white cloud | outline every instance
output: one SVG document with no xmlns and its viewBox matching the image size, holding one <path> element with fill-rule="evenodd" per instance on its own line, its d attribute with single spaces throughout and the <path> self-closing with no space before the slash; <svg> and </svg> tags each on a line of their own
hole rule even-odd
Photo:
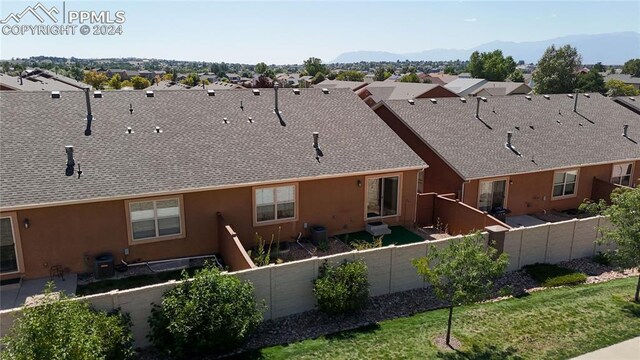
<svg viewBox="0 0 640 360">
<path fill-rule="evenodd" d="M 466 22 L 476 22 L 477 20 L 477 18 L 468 18 L 463 20 Z"/>
</svg>

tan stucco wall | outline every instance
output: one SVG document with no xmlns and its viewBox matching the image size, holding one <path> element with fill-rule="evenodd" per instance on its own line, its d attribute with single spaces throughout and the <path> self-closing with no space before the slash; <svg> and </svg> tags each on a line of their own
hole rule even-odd
<svg viewBox="0 0 640 360">
<path fill-rule="evenodd" d="M 221 211 L 227 223 L 231 224 L 245 247 L 253 247 L 255 231 L 267 239 L 281 227 L 281 240 L 290 242 L 300 232 L 306 235 L 304 224 L 326 226 L 330 235 L 363 230 L 365 226 L 365 175 L 299 182 L 298 197 L 299 212 L 297 221 L 274 225 L 253 227 L 253 187 L 248 187 L 183 194 L 184 217 L 186 236 L 179 239 L 132 245 L 128 244 L 125 200 L 110 201 L 24 210 L 17 210 L 18 224 L 17 229 L 20 233 L 24 258 L 24 278 L 48 277 L 50 266 L 57 265 L 67 267 L 73 272 L 92 271 L 91 265 L 95 256 L 104 252 L 113 253 L 116 261 L 146 261 L 209 254 L 219 252 L 216 213 Z M 402 192 L 400 216 L 383 219 L 390 225 L 400 224 L 412 225 L 415 220 L 417 170 L 402 172 Z M 30 226 L 27 230 L 22 225 L 25 218 L 29 219 Z M 124 256 L 124 248 L 129 248 L 129 256 Z M 1 278 L 10 278 L 21 275 L 8 275 Z M 362 181 L 362 187 L 358 187 L 357 180 Z M 87 263 L 84 255 L 91 259 Z"/>
</svg>

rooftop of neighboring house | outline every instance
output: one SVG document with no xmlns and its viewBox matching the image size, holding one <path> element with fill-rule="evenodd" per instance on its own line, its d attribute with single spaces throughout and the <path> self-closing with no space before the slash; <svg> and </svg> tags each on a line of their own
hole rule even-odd
<svg viewBox="0 0 640 360">
<path fill-rule="evenodd" d="M 638 114 L 640 114 L 640 97 L 626 96 L 619 96 L 612 99 L 619 104 L 637 113 Z"/>
<path fill-rule="evenodd" d="M 80 90 L 84 88 L 90 87 L 88 84 L 82 83 L 66 76 L 58 75 L 52 72 L 40 69 L 35 69 L 33 70 L 23 72 L 22 80 L 19 76 L 12 76 L 0 73 L 0 89 L 5 90 L 38 91 L 65 91 Z"/>
<path fill-rule="evenodd" d="M 444 87 L 460 95 L 465 95 L 476 89 L 488 81 L 484 79 L 466 78 L 458 78 L 444 85 Z"/>
<path fill-rule="evenodd" d="M 154 83 L 148 87 L 143 90 L 180 90 L 189 89 L 192 87 L 191 86 L 183 84 L 179 82 L 168 80 L 161 80 L 160 82 L 156 83 Z"/>
<path fill-rule="evenodd" d="M 489 98 L 486 103 L 479 98 L 473 98 L 463 101 L 458 98 L 443 98 L 434 103 L 428 99 L 416 99 L 413 105 L 406 101 L 388 101 L 384 102 L 400 119 L 465 180 L 613 162 L 640 158 L 640 116 L 600 94 L 578 94 L 576 112 L 574 112 L 575 95 L 558 94 L 533 96 L 519 95 Z M 511 149 L 507 147 L 508 132 L 512 132 Z M 624 125 L 628 125 L 628 137 L 623 137 Z M 476 116 L 476 107 L 480 100 L 479 120 Z"/>
<path fill-rule="evenodd" d="M 0 128 L 2 139 L 0 146 L 0 206 L 11 209 L 67 203 L 127 198 L 165 193 L 177 193 L 290 180 L 318 179 L 359 173 L 396 171 L 427 166 L 350 89 L 332 89 L 327 93 L 319 89 L 278 89 L 280 119 L 274 111 L 275 103 L 274 88 L 236 91 L 159 91 L 150 96 L 145 91 L 110 91 L 97 98 L 90 94 L 93 121 L 90 136 L 85 136 L 87 110 L 84 92 L 61 92 L 60 99 L 47 92 L 7 92 L 2 94 Z M 75 174 L 66 177 L 65 145 L 74 145 Z M 319 132 L 319 148 L 323 154 L 317 161 L 312 132 Z"/>
<path fill-rule="evenodd" d="M 442 80 L 442 85 L 449 83 L 457 79 L 458 77 L 457 75 L 453 75 L 441 73 L 430 73 L 429 72 L 428 77 L 433 79 L 434 78 L 440 79 L 441 82 Z M 434 83 L 436 82 L 432 80 Z"/>
<path fill-rule="evenodd" d="M 510 82 L 497 82 L 489 81 L 473 91 L 472 93 L 473 95 L 477 94 L 483 90 L 491 96 L 498 96 L 520 94 L 527 94 L 533 90 L 530 87 L 524 83 Z"/>
<path fill-rule="evenodd" d="M 350 81 L 332 80 L 326 79 L 319 83 L 314 85 L 315 88 L 325 88 L 329 89 L 334 88 L 347 88 L 356 91 L 362 88 L 368 84 L 365 82 L 354 81 Z"/>
<path fill-rule="evenodd" d="M 619 80 L 627 84 L 631 84 L 640 85 L 640 77 L 635 77 L 629 74 L 609 74 L 605 76 L 605 81 L 612 80 Z"/>
<path fill-rule="evenodd" d="M 442 86 L 436 84 L 424 83 L 384 82 L 374 82 L 362 88 L 359 92 L 368 91 L 372 99 L 376 102 L 383 100 L 404 100 L 417 98 L 424 95 L 424 94 L 437 88 L 442 88 Z M 451 96 L 455 96 L 456 94 L 447 90 Z"/>
</svg>

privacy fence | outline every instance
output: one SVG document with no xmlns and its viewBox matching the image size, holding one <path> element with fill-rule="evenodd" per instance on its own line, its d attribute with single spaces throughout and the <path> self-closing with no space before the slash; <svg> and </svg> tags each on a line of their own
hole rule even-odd
<svg viewBox="0 0 640 360">
<path fill-rule="evenodd" d="M 375 296 L 418 288 L 427 286 L 411 264 L 411 260 L 426 255 L 431 244 L 442 248 L 461 236 L 434 241 L 357 251 L 319 258 L 314 258 L 282 264 L 231 272 L 242 279 L 252 282 L 255 288 L 255 299 L 266 304 L 265 319 L 277 318 L 310 310 L 315 307 L 315 299 L 313 293 L 313 280 L 317 277 L 319 268 L 325 260 L 335 264 L 344 260 L 361 259 L 367 263 L 371 294 Z M 607 219 L 602 217 L 591 218 L 553 223 L 524 228 L 510 229 L 503 228 L 499 236 L 504 238 L 504 242 L 500 241 L 500 246 L 510 257 L 509 270 L 516 270 L 523 266 L 537 262 L 555 263 L 576 258 L 591 256 L 601 249 L 593 243 L 598 237 L 597 227 L 610 225 Z M 127 290 L 116 290 L 108 293 L 83 297 L 98 309 L 109 310 L 118 308 L 131 315 L 134 336 L 137 346 L 143 347 L 149 344 L 146 335 L 149 330 L 147 320 L 153 303 L 159 303 L 164 292 L 175 286 L 177 282 L 172 282 Z M 20 309 L 0 311 L 0 336 L 4 336 L 10 327 L 15 316 L 19 316 Z M 496 235 L 495 226 L 483 233 L 485 240 Z M 237 261 L 242 262 L 246 260 L 241 254 L 237 254 Z M 236 241 L 230 234 L 227 241 Z"/>
</svg>

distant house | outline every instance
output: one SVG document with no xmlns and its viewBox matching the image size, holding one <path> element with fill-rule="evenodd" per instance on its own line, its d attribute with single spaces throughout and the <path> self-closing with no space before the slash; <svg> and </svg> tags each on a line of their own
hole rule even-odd
<svg viewBox="0 0 640 360">
<path fill-rule="evenodd" d="M 457 97 L 457 94 L 439 85 L 422 83 L 384 82 L 376 82 L 369 84 L 357 91 L 358 95 L 371 107 L 383 100 L 405 100 L 425 98 Z"/>
<path fill-rule="evenodd" d="M 638 114 L 640 114 L 640 97 L 636 97 L 630 96 L 628 97 L 624 96 L 621 96 L 613 98 L 614 102 L 615 102 Z"/>
<path fill-rule="evenodd" d="M 206 73 L 201 73 L 203 74 L 199 74 L 199 78 L 201 82 L 202 81 L 206 80 L 210 83 L 214 83 L 214 82 L 218 81 L 218 77 L 216 74 Z"/>
<path fill-rule="evenodd" d="M 90 271 L 96 255 L 111 253 L 116 264 L 219 254 L 230 239 L 222 235 L 226 224 L 232 225 L 245 248 L 254 247 L 256 232 L 269 240 L 273 234 L 283 241 L 293 241 L 300 234 L 308 237 L 312 227 L 321 226 L 330 235 L 364 230 L 366 222 L 383 221 L 390 225 L 410 225 L 416 222 L 416 197 L 418 173 L 427 165 L 349 89 L 333 89 L 327 93 L 319 89 L 280 89 L 276 104 L 274 88 L 231 91 L 153 91 L 153 95 L 137 91 L 113 91 L 90 97 L 92 113 L 98 121 L 93 121 L 91 136 L 84 135 L 88 123 L 77 120 L 87 106 L 84 92 L 62 92 L 58 99 L 45 92 L 7 92 L 2 94 L 0 128 L 3 140 L 0 144 L 0 219 L 3 230 L 1 279 L 50 277 L 50 268 L 65 268 L 74 273 Z"/>
<path fill-rule="evenodd" d="M 457 79 L 458 77 L 457 75 L 453 75 L 441 73 L 429 73 L 426 78 L 430 80 L 432 82 L 430 83 L 441 85 L 443 86 Z"/>
<path fill-rule="evenodd" d="M 451 98 L 439 99 L 435 103 L 425 99 L 417 99 L 412 103 L 397 100 L 385 101 L 375 106 L 374 110 L 430 167 L 425 173 L 422 192 L 457 193 L 457 198 L 469 205 L 491 213 L 510 212 L 512 216 L 554 210 L 576 209 L 586 198 L 605 198 L 615 186 L 637 186 L 640 182 L 640 116 L 599 94 L 587 95 L 559 94 L 547 96 L 516 95 L 490 98 L 485 103 L 480 97 L 464 101 Z"/>
<path fill-rule="evenodd" d="M 635 77 L 631 75 L 627 74 L 609 74 L 605 76 L 605 82 L 611 80 L 617 80 L 621 81 L 626 84 L 634 86 L 636 89 L 640 89 L 640 77 Z"/>
<path fill-rule="evenodd" d="M 121 79 L 124 80 L 129 80 L 134 77 L 140 75 L 138 71 L 132 70 L 125 70 L 124 75 L 125 73 L 125 77 Z"/>
<path fill-rule="evenodd" d="M 487 97 L 492 96 L 518 95 L 527 94 L 531 92 L 532 88 L 527 85 L 523 83 L 507 82 L 487 82 L 472 92 L 471 95 L 476 96 L 483 96 Z"/>
<path fill-rule="evenodd" d="M 0 73 L 0 90 L 19 91 L 66 91 L 81 90 L 85 88 L 91 88 L 91 86 L 68 77 L 56 74 L 50 71 L 42 69 L 30 69 L 17 76 L 12 76 Z"/>
<path fill-rule="evenodd" d="M 106 75 L 110 78 L 117 74 L 120 76 L 121 80 L 125 80 L 128 79 L 126 72 L 126 70 L 120 69 L 109 69 L 106 71 Z"/>
<path fill-rule="evenodd" d="M 321 82 L 317 84 L 313 85 L 313 87 L 318 88 L 325 88 L 329 89 L 336 88 L 346 88 L 350 89 L 355 92 L 365 87 L 369 83 L 365 82 L 352 81 L 332 80 L 326 79 Z"/>
<path fill-rule="evenodd" d="M 459 78 L 444 85 L 445 88 L 461 96 L 468 96 L 488 82 L 486 79 L 482 79 Z"/>
<path fill-rule="evenodd" d="M 154 79 L 155 75 L 153 72 L 145 70 L 140 70 L 138 73 L 138 75 L 151 81 Z"/>
<path fill-rule="evenodd" d="M 239 74 L 233 73 L 226 73 L 226 76 L 231 82 L 236 83 L 240 81 L 241 77 Z"/>
</svg>

